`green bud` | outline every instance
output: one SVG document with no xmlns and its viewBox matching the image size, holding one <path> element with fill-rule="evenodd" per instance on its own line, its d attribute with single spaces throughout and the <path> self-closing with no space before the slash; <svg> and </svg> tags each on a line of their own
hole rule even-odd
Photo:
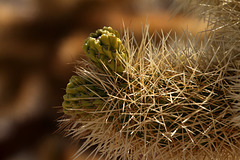
<svg viewBox="0 0 240 160">
<path fill-rule="evenodd" d="M 63 97 L 64 100 L 62 104 L 63 110 L 65 114 L 72 115 L 79 115 L 83 118 L 85 117 L 86 119 L 86 113 L 88 109 L 93 109 L 102 108 L 104 101 L 101 99 L 97 97 L 100 96 L 105 97 L 107 96 L 103 89 L 100 88 L 87 79 L 79 76 L 72 76 L 69 81 L 66 88 L 66 93 Z"/>
<path fill-rule="evenodd" d="M 124 60 L 127 61 L 128 55 L 128 54 L 125 48 L 120 39 L 120 35 L 119 35 L 118 31 L 114 30 L 110 27 L 103 27 L 103 29 L 98 29 L 95 33 L 91 33 L 89 37 L 85 41 L 83 48 L 84 51 L 92 62 L 98 67 L 103 70 L 105 70 L 104 66 L 108 66 L 107 67 L 110 71 L 119 73 L 120 75 L 125 69 L 125 64 Z"/>
</svg>

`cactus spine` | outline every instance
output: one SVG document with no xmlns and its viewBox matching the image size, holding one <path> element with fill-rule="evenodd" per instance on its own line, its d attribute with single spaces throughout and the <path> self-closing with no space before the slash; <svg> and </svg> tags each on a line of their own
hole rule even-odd
<svg viewBox="0 0 240 160">
<path fill-rule="evenodd" d="M 93 152 L 100 153 L 100 159 L 148 159 L 152 160 L 179 159 L 237 159 L 240 152 L 240 142 L 239 127 L 234 126 L 232 120 L 235 116 L 232 106 L 236 100 L 230 96 L 232 81 L 227 79 L 226 65 L 221 65 L 228 57 L 222 57 L 222 52 L 210 47 L 215 42 L 213 37 L 203 45 L 200 45 L 188 36 L 186 44 L 180 43 L 181 39 L 167 38 L 162 36 L 159 43 L 155 42 L 148 33 L 147 26 L 140 44 L 135 43 L 134 37 L 130 37 L 127 31 L 124 35 L 123 42 L 119 39 L 119 34 L 111 28 L 104 27 L 91 35 L 86 41 L 83 48 L 91 61 L 86 68 L 81 67 L 77 68 L 77 75 L 71 78 L 64 97 L 63 107 L 67 115 L 77 118 L 68 131 L 75 137 L 87 139 L 79 151 L 78 156 L 91 146 L 98 145 Z"/>
</svg>

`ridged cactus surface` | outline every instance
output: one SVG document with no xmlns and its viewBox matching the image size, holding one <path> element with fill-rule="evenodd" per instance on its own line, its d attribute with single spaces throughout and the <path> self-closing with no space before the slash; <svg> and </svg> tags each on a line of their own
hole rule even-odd
<svg viewBox="0 0 240 160">
<path fill-rule="evenodd" d="M 66 88 L 66 93 L 63 97 L 64 101 L 62 105 L 64 113 L 67 114 L 74 116 L 80 116 L 81 119 L 91 118 L 91 114 L 88 114 L 91 112 L 102 107 L 104 103 L 104 100 L 100 98 L 107 96 L 103 89 L 99 88 L 96 84 L 92 83 L 89 79 L 78 76 L 74 75 L 76 76 L 72 76 Z"/>
<path fill-rule="evenodd" d="M 114 72 L 121 73 L 123 72 L 125 67 L 125 63 L 124 61 L 128 59 L 128 54 L 125 49 L 120 38 L 118 31 L 114 30 L 110 27 L 103 27 L 103 29 L 98 29 L 95 33 L 91 33 L 89 37 L 90 38 L 87 38 L 83 46 L 83 49 L 87 55 L 91 60 L 93 62 L 99 67 L 103 69 L 109 69 L 109 70 Z"/>
</svg>

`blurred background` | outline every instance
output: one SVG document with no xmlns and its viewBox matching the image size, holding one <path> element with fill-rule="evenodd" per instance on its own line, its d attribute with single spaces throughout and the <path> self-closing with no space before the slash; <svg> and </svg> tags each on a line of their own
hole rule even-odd
<svg viewBox="0 0 240 160">
<path fill-rule="evenodd" d="M 173 18 L 168 9 L 178 5 L 174 0 L 0 0 L 0 160 L 70 160 L 82 142 L 73 143 L 71 139 L 58 132 L 58 119 L 61 115 L 60 110 L 65 87 L 74 70 L 74 62 L 83 56 L 82 46 L 85 39 L 92 32 L 104 26 L 111 26 L 123 34 L 123 24 L 132 31 L 136 37 L 141 37 L 142 29 L 146 22 L 150 24 L 150 32 L 163 30 L 164 32 L 175 31 L 180 34 L 186 28 L 194 34 L 204 29 L 205 24 L 195 17 L 183 16 L 181 10 Z M 78 158 L 78 160 L 85 160 L 87 153 Z"/>
</svg>

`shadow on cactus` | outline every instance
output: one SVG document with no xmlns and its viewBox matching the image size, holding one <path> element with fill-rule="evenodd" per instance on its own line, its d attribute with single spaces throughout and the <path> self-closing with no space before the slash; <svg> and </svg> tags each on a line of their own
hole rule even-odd
<svg viewBox="0 0 240 160">
<path fill-rule="evenodd" d="M 230 158 L 235 159 L 240 154 L 239 129 L 230 121 L 234 116 L 232 109 L 233 100 L 228 96 L 230 88 L 232 82 L 224 78 L 227 74 L 225 65 L 221 63 L 222 56 L 217 51 L 211 48 L 211 39 L 203 44 L 188 36 L 187 40 L 172 38 L 170 34 L 164 35 L 156 34 L 150 37 L 148 29 L 146 25 L 141 42 L 137 44 L 135 39 L 129 35 L 128 31 L 124 32 L 123 41 L 120 40 L 119 33 L 110 27 L 105 27 L 91 34 L 85 43 L 83 48 L 91 61 L 85 61 L 85 67 L 77 67 L 75 76 L 71 78 L 67 86 L 63 104 L 64 116 L 62 125 L 67 124 L 67 133 L 78 139 L 86 139 L 76 155 L 80 155 L 92 146 L 97 146 L 90 155 L 95 156 L 100 152 L 100 159 L 148 159 L 152 160 L 161 159 L 226 159 Z"/>
</svg>

